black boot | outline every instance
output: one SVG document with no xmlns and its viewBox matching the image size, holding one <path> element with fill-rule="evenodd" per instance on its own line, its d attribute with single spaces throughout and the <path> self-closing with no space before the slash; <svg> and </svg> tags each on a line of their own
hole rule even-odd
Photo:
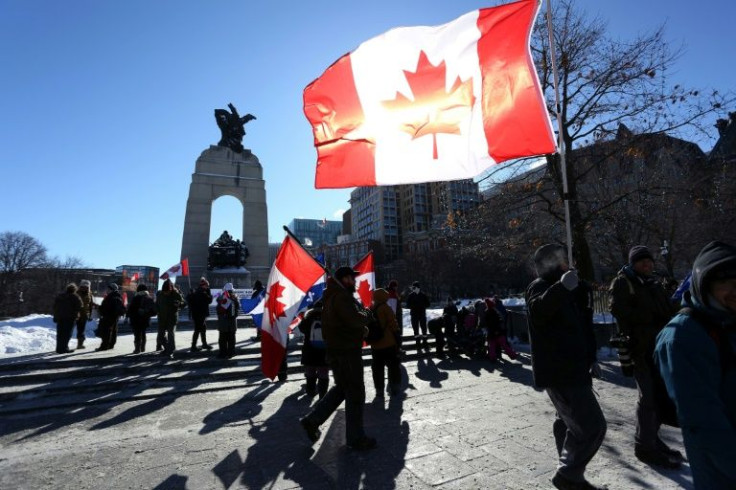
<svg viewBox="0 0 736 490">
<path fill-rule="evenodd" d="M 317 378 L 314 376 L 310 376 L 306 377 L 305 376 L 306 384 L 305 388 L 307 396 L 312 397 L 317 394 Z"/>
<path fill-rule="evenodd" d="M 228 335 L 224 332 L 220 332 L 218 340 L 219 351 L 217 357 L 222 359 L 227 358 L 227 348 L 226 335 Z"/>
<path fill-rule="evenodd" d="M 207 343 L 206 337 L 206 333 L 204 330 L 202 333 L 201 331 L 202 347 L 202 348 L 208 351 L 210 351 L 214 348 L 212 346 Z"/>
</svg>

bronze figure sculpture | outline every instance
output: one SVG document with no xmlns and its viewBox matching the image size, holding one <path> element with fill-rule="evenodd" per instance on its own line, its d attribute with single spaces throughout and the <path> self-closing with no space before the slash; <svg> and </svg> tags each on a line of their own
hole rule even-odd
<svg viewBox="0 0 736 490">
<path fill-rule="evenodd" d="M 215 109 L 214 112 L 216 121 L 218 126 L 221 131 L 222 136 L 217 146 L 227 147 L 238 153 L 242 153 L 243 149 L 242 140 L 245 135 L 244 124 L 257 118 L 251 114 L 247 114 L 241 118 L 231 102 L 228 106 L 231 112 L 229 112 L 225 109 Z"/>
</svg>

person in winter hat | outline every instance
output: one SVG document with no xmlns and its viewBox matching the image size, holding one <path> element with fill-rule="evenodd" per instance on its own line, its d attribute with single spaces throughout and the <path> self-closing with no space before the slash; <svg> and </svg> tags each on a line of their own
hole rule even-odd
<svg viewBox="0 0 736 490">
<path fill-rule="evenodd" d="M 683 309 L 658 333 L 655 350 L 655 358 L 670 398 L 674 401 L 695 488 L 699 490 L 728 490 L 736 488 L 736 396 L 736 301 L 736 247 L 720 242 L 711 242 L 702 249 L 693 264 L 690 289 L 684 293 L 682 300 Z"/>
<path fill-rule="evenodd" d="M 260 280 L 256 280 L 253 285 L 253 290 L 251 295 L 251 299 L 255 299 L 257 297 L 262 294 L 265 289 L 264 285 Z M 257 326 L 255 326 L 256 330 L 256 335 L 250 338 L 255 342 L 261 342 L 261 329 Z"/>
<path fill-rule="evenodd" d="M 312 397 L 318 394 L 320 399 L 324 397 L 329 387 L 329 367 L 326 357 L 326 347 L 322 333 L 322 322 L 323 304 L 322 300 L 318 300 L 308 310 L 298 327 L 304 336 L 304 340 L 301 351 L 301 362 L 305 370 L 306 392 L 308 396 Z"/>
<path fill-rule="evenodd" d="M 168 278 L 163 284 L 161 290 L 156 297 L 156 307 L 158 318 L 158 331 L 157 340 L 163 348 L 161 355 L 172 358 L 175 350 L 175 333 L 178 322 L 178 318 L 179 310 L 185 306 L 186 302 L 179 291 Z"/>
<path fill-rule="evenodd" d="M 510 359 L 514 360 L 518 358 L 518 354 L 513 349 L 509 343 L 507 337 L 507 333 L 503 323 L 503 320 L 496 308 L 496 301 L 492 298 L 486 298 L 484 301 L 486 306 L 485 325 L 487 334 L 488 348 L 488 357 L 491 362 L 496 362 L 500 356 L 500 351 L 503 351 Z"/>
<path fill-rule="evenodd" d="M 91 282 L 88 280 L 81 280 L 77 293 L 83 301 L 83 307 L 76 322 L 77 336 L 77 349 L 85 349 L 84 343 L 86 339 L 85 332 L 87 322 L 91 320 L 94 303 L 91 291 Z"/>
<path fill-rule="evenodd" d="M 407 296 L 406 305 L 410 311 L 410 317 L 412 328 L 414 332 L 415 339 L 418 351 L 423 346 L 426 351 L 429 351 L 428 340 L 428 335 L 426 311 L 430 304 L 428 296 L 421 290 L 419 282 L 415 281 L 412 285 L 412 292 Z"/>
<path fill-rule="evenodd" d="M 630 347 L 634 370 L 633 371 L 639 394 L 636 411 L 635 456 L 641 461 L 654 466 L 672 469 L 679 467 L 682 461 L 682 455 L 665 444 L 658 434 L 661 424 L 657 411 L 655 394 L 656 370 L 653 357 L 657 334 L 669 321 L 675 313 L 675 307 L 660 282 L 654 274 L 654 258 L 647 247 L 639 245 L 631 248 L 628 255 L 629 263 L 623 266 L 611 284 L 609 292 L 610 310 L 614 317 L 620 334 L 624 335 L 630 339 Z"/>
<path fill-rule="evenodd" d="M 349 267 L 344 266 L 337 269 L 332 278 L 328 279 L 323 297 L 324 307 L 322 318 L 323 333 L 327 348 L 327 357 L 335 382 L 326 394 L 300 422 L 307 436 L 312 443 L 316 442 L 321 434 L 319 427 L 345 402 L 345 426 L 347 446 L 356 450 L 368 450 L 376 447 L 376 440 L 366 435 L 364 430 L 363 417 L 365 398 L 365 389 L 362 360 L 362 349 L 363 339 L 367 336 L 370 313 L 354 296 L 357 272 Z"/>
<path fill-rule="evenodd" d="M 382 398 L 385 385 L 384 373 L 387 372 L 388 378 L 388 391 L 391 396 L 396 396 L 400 395 L 401 378 L 399 349 L 396 340 L 396 334 L 398 326 L 394 312 L 388 304 L 389 294 L 385 289 L 379 288 L 373 291 L 373 304 L 371 309 L 383 333 L 381 338 L 371 343 L 371 353 L 372 359 L 371 366 L 376 396 Z"/>
<path fill-rule="evenodd" d="M 538 248 L 534 255 L 534 263 L 538 277 L 528 286 L 525 297 L 528 313 L 534 383 L 536 387 L 545 389 L 557 413 L 553 429 L 559 459 L 557 470 L 551 481 L 556 488 L 566 490 L 588 489 L 593 490 L 599 488 L 585 480 L 584 473 L 587 465 L 595 455 L 602 444 L 606 431 L 606 422 L 593 390 L 590 371 L 596 360 L 595 339 L 588 315 L 582 313 L 586 305 L 581 305 L 575 292 L 579 284 L 577 273 L 570 269 L 564 247 L 556 244 L 548 244 Z"/>
<path fill-rule="evenodd" d="M 187 301 L 194 325 L 194 330 L 192 340 L 191 352 L 197 352 L 200 350 L 197 346 L 197 340 L 201 335 L 202 348 L 209 351 L 213 348 L 207 343 L 206 334 L 207 325 L 206 324 L 206 319 L 209 314 L 209 308 L 213 298 L 210 290 L 209 283 L 203 276 L 200 280 L 198 288 L 187 296 Z"/>
<path fill-rule="evenodd" d="M 150 318 L 156 315 L 156 306 L 145 284 L 139 284 L 136 289 L 136 293 L 129 306 L 126 314 L 134 334 L 134 349 L 133 354 L 137 354 L 145 351 L 146 339 L 146 331 L 150 324 Z"/>
<path fill-rule="evenodd" d="M 108 291 L 99 308 L 100 318 L 98 324 L 98 333 L 102 340 L 100 347 L 95 350 L 100 351 L 113 349 L 116 344 L 119 318 L 125 314 L 126 310 L 122 296 L 116 283 L 110 283 L 108 286 Z"/>
<path fill-rule="evenodd" d="M 53 312 L 53 318 L 56 325 L 56 352 L 61 354 L 73 352 L 68 346 L 75 323 L 83 306 L 82 300 L 77 294 L 77 285 L 71 282 L 66 288 L 65 292 L 58 295 L 54 301 Z"/>
<path fill-rule="evenodd" d="M 218 341 L 219 347 L 218 358 L 230 358 L 234 356 L 237 326 L 237 318 L 240 305 L 239 299 L 234 292 L 232 283 L 226 283 L 217 299 L 218 329 L 219 337 Z"/>
</svg>

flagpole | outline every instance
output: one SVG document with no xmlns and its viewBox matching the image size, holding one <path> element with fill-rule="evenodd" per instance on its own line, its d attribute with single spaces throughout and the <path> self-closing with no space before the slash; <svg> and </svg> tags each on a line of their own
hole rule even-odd
<svg viewBox="0 0 736 490">
<path fill-rule="evenodd" d="M 563 137 L 563 126 L 562 117 L 560 109 L 559 78 L 556 60 L 555 45 L 552 27 L 551 0 L 546 0 L 547 8 L 547 22 L 549 39 L 555 98 L 555 109 L 558 127 L 558 153 L 559 153 L 563 187 L 563 198 L 565 217 L 567 249 L 568 255 L 568 262 L 572 268 L 573 263 L 572 242 L 572 236 L 569 197 L 569 193 L 566 162 L 566 155 Z"/>
<path fill-rule="evenodd" d="M 300 240 L 288 227 L 289 226 L 284 225 L 283 228 L 287 235 L 294 239 L 297 244 L 311 257 L 311 254 L 306 249 L 303 245 Z M 319 264 L 328 276 L 332 275 L 331 274 L 327 267 L 319 262 L 320 261 L 315 260 L 315 262 Z"/>
</svg>

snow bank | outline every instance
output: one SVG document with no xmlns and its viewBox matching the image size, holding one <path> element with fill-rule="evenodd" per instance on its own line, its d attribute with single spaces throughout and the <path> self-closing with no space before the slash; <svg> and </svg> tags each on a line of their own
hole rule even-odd
<svg viewBox="0 0 736 490">
<path fill-rule="evenodd" d="M 56 326 L 51 315 L 32 314 L 27 316 L 0 321 L 0 357 L 47 352 L 54 352 L 56 348 Z M 86 323 L 85 336 L 94 343 L 99 343 L 93 332 L 97 325 L 96 321 Z M 72 347 L 76 346 L 76 327 L 72 335 Z"/>
</svg>

